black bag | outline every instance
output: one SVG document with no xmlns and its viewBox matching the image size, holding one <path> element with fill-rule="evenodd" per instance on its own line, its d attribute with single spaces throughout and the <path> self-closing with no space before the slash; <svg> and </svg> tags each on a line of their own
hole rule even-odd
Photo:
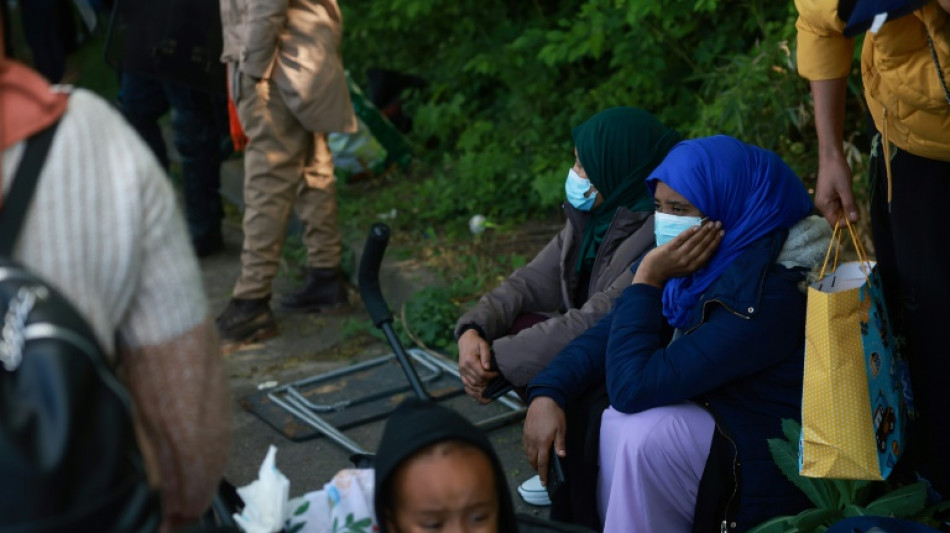
<svg viewBox="0 0 950 533">
<path fill-rule="evenodd" d="M 157 530 L 161 519 L 158 497 L 149 487 L 133 429 L 130 398 L 109 365 L 90 327 L 64 297 L 11 258 L 14 245 L 56 126 L 54 125 L 31 138 L 0 214 L 0 404 L 0 532 L 104 531 L 143 532 Z"/>
</svg>

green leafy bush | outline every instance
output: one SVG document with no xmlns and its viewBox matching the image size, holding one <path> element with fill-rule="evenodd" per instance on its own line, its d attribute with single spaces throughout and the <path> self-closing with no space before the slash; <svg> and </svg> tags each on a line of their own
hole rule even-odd
<svg viewBox="0 0 950 533">
<path fill-rule="evenodd" d="M 782 423 L 785 439 L 772 439 L 768 441 L 770 451 L 778 467 L 787 478 L 806 495 L 815 506 L 794 516 L 782 516 L 774 518 L 751 529 L 749 533 L 798 533 L 823 532 L 830 525 L 844 518 L 855 516 L 893 516 L 933 524 L 933 514 L 950 507 L 950 500 L 926 508 L 927 486 L 924 481 L 898 487 L 885 482 L 854 480 L 808 478 L 798 474 L 799 439 L 801 428 L 797 422 L 786 419 Z"/>
<path fill-rule="evenodd" d="M 452 244 L 467 239 L 466 221 L 476 213 L 510 229 L 526 219 L 558 217 L 567 167 L 573 163 L 571 128 L 596 112 L 616 104 L 644 107 L 687 137 L 724 133 L 778 152 L 812 188 L 817 158 L 809 84 L 798 75 L 795 62 L 796 14 L 793 3 L 746 0 L 533 0 L 525 3 L 496 0 L 350 0 L 341 4 L 346 22 L 343 51 L 346 65 L 354 79 L 365 88 L 367 68 L 383 68 L 419 76 L 427 82 L 424 88 L 404 95 L 406 110 L 415 122 L 409 136 L 416 150 L 410 173 L 391 172 L 367 186 L 341 186 L 341 216 L 350 231 L 364 232 L 370 221 L 384 215 L 398 238 L 410 240 L 417 254 L 428 249 L 433 235 Z M 453 348 L 449 305 L 470 300 L 481 294 L 459 284 L 471 284 L 473 268 L 462 275 L 447 275 L 449 294 L 426 293 L 415 296 L 433 313 L 426 326 Z M 852 76 L 846 138 L 853 139 L 863 117 L 858 76 Z M 861 155 L 852 149 L 852 163 L 862 164 Z M 489 290 L 494 283 L 476 282 L 481 290 Z M 434 308 L 436 298 L 443 298 L 444 307 Z"/>
<path fill-rule="evenodd" d="M 355 0 L 342 4 L 347 23 L 344 48 L 346 64 L 359 82 L 369 66 L 415 74 L 428 82 L 425 89 L 408 96 L 407 109 L 416 121 L 411 136 L 417 147 L 415 174 L 422 178 L 401 182 L 406 193 L 426 207 L 416 214 L 424 223 L 445 222 L 481 213 L 500 221 L 551 213 L 562 199 L 564 173 L 573 160 L 570 128 L 601 109 L 616 105 L 636 105 L 654 112 L 659 118 L 688 137 L 722 132 L 777 151 L 804 177 L 812 173 L 816 160 L 807 83 L 796 74 L 794 65 L 795 13 L 791 2 L 758 2 L 751 0 L 580 0 L 517 2 L 457 0 L 396 0 L 389 2 Z"/>
</svg>

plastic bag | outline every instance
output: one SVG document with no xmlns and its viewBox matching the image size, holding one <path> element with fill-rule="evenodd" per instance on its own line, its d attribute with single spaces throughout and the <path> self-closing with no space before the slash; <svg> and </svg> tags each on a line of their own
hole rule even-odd
<svg viewBox="0 0 950 533">
<path fill-rule="evenodd" d="M 238 488 L 237 492 L 245 504 L 243 511 L 239 514 L 233 514 L 234 521 L 247 533 L 275 533 L 281 530 L 288 513 L 289 481 L 275 466 L 276 447 L 271 445 L 259 470 L 259 478 L 248 485 Z"/>
</svg>

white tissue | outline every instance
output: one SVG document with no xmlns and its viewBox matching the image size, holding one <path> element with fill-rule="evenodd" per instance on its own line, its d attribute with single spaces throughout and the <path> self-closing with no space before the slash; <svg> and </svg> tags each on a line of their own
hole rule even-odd
<svg viewBox="0 0 950 533">
<path fill-rule="evenodd" d="M 244 502 L 245 506 L 241 514 L 234 514 L 233 518 L 243 531 L 250 533 L 276 533 L 282 529 L 288 513 L 289 481 L 275 466 L 276 447 L 271 445 L 259 470 L 259 475 L 258 479 L 243 487 L 237 489 L 238 494 Z"/>
</svg>

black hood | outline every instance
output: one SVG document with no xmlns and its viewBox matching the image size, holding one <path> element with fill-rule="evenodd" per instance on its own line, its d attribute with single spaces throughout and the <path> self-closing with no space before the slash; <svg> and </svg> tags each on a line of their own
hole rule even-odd
<svg viewBox="0 0 950 533">
<path fill-rule="evenodd" d="M 496 489 L 499 499 L 499 532 L 504 533 L 515 533 L 517 529 L 515 514 L 505 475 L 500 462 L 487 437 L 469 421 L 456 412 L 431 401 L 426 401 L 410 398 L 401 404 L 388 419 L 375 458 L 375 489 L 374 504 L 380 532 L 387 533 L 386 517 L 383 511 L 384 499 L 382 495 L 388 491 L 394 473 L 403 462 L 425 447 L 443 441 L 461 441 L 472 445 L 484 452 L 490 459 L 495 473 Z"/>
</svg>

